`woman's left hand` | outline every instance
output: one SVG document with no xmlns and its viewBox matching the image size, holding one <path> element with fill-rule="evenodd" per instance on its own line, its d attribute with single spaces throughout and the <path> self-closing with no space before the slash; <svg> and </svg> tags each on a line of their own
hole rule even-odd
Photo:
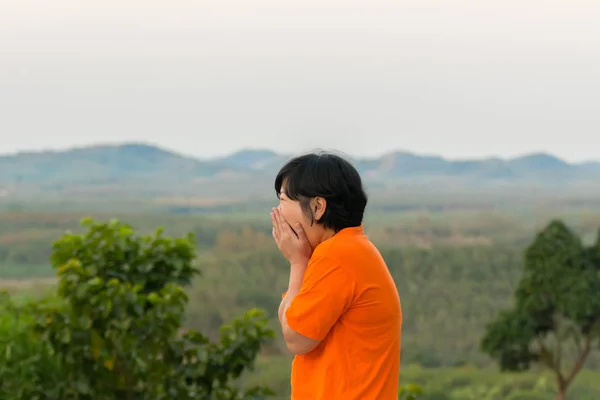
<svg viewBox="0 0 600 400">
<path fill-rule="evenodd" d="M 313 250 L 301 225 L 297 223 L 293 230 L 288 222 L 284 218 L 279 209 L 274 208 L 271 217 L 273 225 L 273 238 L 283 256 L 293 265 L 306 266 L 312 254 Z"/>
</svg>

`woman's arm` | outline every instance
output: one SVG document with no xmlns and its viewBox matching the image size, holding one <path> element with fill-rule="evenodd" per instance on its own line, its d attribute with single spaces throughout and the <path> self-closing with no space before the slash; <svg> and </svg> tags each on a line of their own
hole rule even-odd
<svg viewBox="0 0 600 400">
<path fill-rule="evenodd" d="M 320 341 L 314 340 L 300 334 L 295 331 L 288 326 L 285 314 L 291 303 L 296 296 L 300 291 L 303 280 L 306 265 L 291 265 L 290 270 L 290 278 L 287 292 L 280 304 L 278 312 L 278 317 L 281 325 L 284 338 L 288 349 L 294 354 L 298 355 L 307 353 L 317 347 Z"/>
</svg>

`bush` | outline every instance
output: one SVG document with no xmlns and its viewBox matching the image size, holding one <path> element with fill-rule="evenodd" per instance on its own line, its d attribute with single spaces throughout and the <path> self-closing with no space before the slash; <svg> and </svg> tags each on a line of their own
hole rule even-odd
<svg viewBox="0 0 600 400">
<path fill-rule="evenodd" d="M 47 342 L 40 341 L 33 331 L 37 313 L 44 304 L 56 304 L 56 300 L 52 298 L 45 299 L 43 303 L 33 303 L 22 304 L 4 293 L 0 296 L 0 382 L 1 398 L 9 400 L 18 399 L 44 399 L 42 388 L 48 387 L 64 378 L 58 359 Z"/>
<path fill-rule="evenodd" d="M 81 235 L 67 234 L 54 243 L 51 261 L 59 278 L 57 298 L 17 305 L 5 296 L 0 349 L 2 398 L 7 400 L 34 399 L 120 400 L 201 399 L 261 399 L 272 394 L 269 389 L 258 387 L 242 391 L 235 382 L 244 371 L 251 368 L 261 347 L 274 334 L 267 326 L 267 318 L 258 310 L 252 310 L 222 329 L 219 342 L 213 344 L 201 333 L 182 330 L 184 310 L 188 300 L 183 288 L 198 272 L 193 266 L 195 251 L 193 234 L 173 240 L 163 237 L 161 229 L 151 236 L 137 236 L 132 228 L 117 221 L 102 224 L 87 219 L 83 224 L 88 231 Z"/>
<path fill-rule="evenodd" d="M 421 387 L 415 384 L 410 384 L 399 387 L 399 393 L 398 400 L 416 400 L 420 398 L 423 393 Z"/>
</svg>

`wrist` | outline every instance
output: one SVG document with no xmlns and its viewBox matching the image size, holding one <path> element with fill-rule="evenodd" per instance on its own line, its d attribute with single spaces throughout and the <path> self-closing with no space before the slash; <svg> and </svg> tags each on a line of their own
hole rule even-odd
<svg viewBox="0 0 600 400">
<path fill-rule="evenodd" d="M 305 269 L 306 269 L 306 265 L 298 264 L 292 264 L 290 268 L 290 274 L 288 288 L 288 294 L 295 295 L 299 291 L 303 281 Z"/>
<path fill-rule="evenodd" d="M 308 260 L 302 260 L 300 261 L 296 261 L 290 262 L 290 268 L 292 271 L 296 270 L 300 271 L 304 271 L 306 268 L 308 264 Z"/>
<path fill-rule="evenodd" d="M 290 268 L 303 268 L 301 269 L 306 268 L 309 262 L 309 258 L 305 258 L 304 256 L 295 256 L 297 257 L 292 257 L 288 259 L 288 260 L 290 264 Z"/>
</svg>

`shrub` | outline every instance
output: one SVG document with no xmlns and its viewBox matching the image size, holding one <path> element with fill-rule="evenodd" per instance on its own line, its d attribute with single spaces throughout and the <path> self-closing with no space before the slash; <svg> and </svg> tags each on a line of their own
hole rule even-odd
<svg viewBox="0 0 600 400">
<path fill-rule="evenodd" d="M 18 306 L 5 297 L 3 306 L 10 310 L 2 324 L 12 324 L 13 335 L 7 335 L 8 329 L 2 331 L 0 349 L 3 365 L 0 375 L 3 399 L 78 399 L 132 400 L 153 399 L 261 399 L 272 394 L 269 389 L 258 387 L 242 391 L 235 382 L 244 371 L 251 368 L 262 344 L 273 335 L 262 312 L 254 309 L 221 330 L 220 340 L 212 344 L 205 335 L 194 331 L 182 332 L 184 310 L 188 300 L 183 289 L 199 271 L 193 266 L 195 251 L 193 235 L 172 239 L 164 237 L 161 230 L 150 236 L 138 236 L 132 227 L 114 220 L 109 223 L 98 223 L 86 219 L 83 224 L 88 230 L 82 235 L 67 234 L 54 243 L 51 261 L 58 274 L 57 300 L 51 298 Z"/>
</svg>

